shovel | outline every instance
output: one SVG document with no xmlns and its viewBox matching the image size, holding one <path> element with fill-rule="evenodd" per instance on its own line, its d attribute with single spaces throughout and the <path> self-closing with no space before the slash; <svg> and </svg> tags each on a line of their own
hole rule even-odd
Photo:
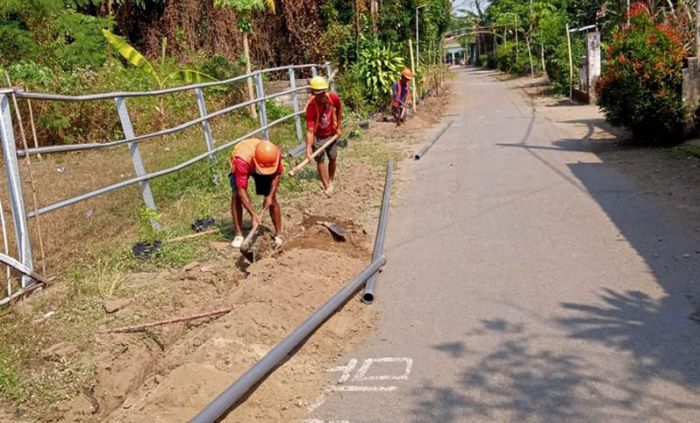
<svg viewBox="0 0 700 423">
<path fill-rule="evenodd" d="M 316 223 L 325 227 L 336 237 L 344 241 L 346 240 L 346 232 L 344 228 L 333 222 L 325 221 L 320 221 Z"/>
<path fill-rule="evenodd" d="M 263 208 L 260 215 L 261 224 L 253 226 L 241 245 L 240 250 L 241 253 L 248 261 L 253 262 L 254 260 L 254 255 L 252 249 L 254 242 L 255 236 L 261 226 L 267 210 L 267 208 Z"/>
</svg>

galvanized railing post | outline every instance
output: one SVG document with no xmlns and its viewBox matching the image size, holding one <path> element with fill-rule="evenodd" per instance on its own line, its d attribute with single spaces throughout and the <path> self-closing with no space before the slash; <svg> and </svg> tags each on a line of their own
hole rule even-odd
<svg viewBox="0 0 700 423">
<path fill-rule="evenodd" d="M 331 91 L 335 91 L 335 83 L 333 79 L 333 68 L 331 63 L 327 61 L 326 66 L 327 77 L 330 83 L 330 87 Z"/>
<path fill-rule="evenodd" d="M 301 123 L 301 119 L 299 113 L 299 98 L 298 94 L 296 90 L 296 81 L 295 70 L 292 66 L 289 70 L 290 89 L 293 90 L 292 94 L 292 98 L 293 108 L 295 115 L 295 121 L 296 133 L 298 141 L 303 142 L 303 135 Z"/>
<path fill-rule="evenodd" d="M 312 77 L 314 77 L 318 75 L 316 66 L 314 65 L 312 66 L 311 67 Z"/>
<path fill-rule="evenodd" d="M 30 239 L 28 227 L 18 161 L 10 111 L 9 95 L 5 94 L 0 94 L 0 139 L 8 184 L 8 191 L 15 230 L 19 257 L 20 262 L 33 271 L 33 264 L 31 250 Z M 26 287 L 32 283 L 32 279 L 27 276 L 22 276 L 22 288 Z"/>
<path fill-rule="evenodd" d="M 261 128 L 265 128 L 263 131 L 263 138 L 269 140 L 269 128 L 266 128 L 268 123 L 267 116 L 265 95 L 264 90 L 263 77 L 262 72 L 257 71 L 255 75 L 256 89 L 257 98 L 259 99 L 258 104 L 258 112 Z"/>
<path fill-rule="evenodd" d="M 115 97 L 115 101 L 118 113 L 124 134 L 125 139 L 130 139 L 135 137 L 135 135 L 128 111 L 126 103 L 123 97 Z M 131 157 L 136 174 L 139 177 L 146 175 L 145 169 L 137 143 L 130 143 L 128 144 Z M 148 180 L 140 182 L 142 196 L 148 209 L 156 210 L 155 204 Z M 157 221 L 153 220 L 151 222 L 155 230 L 161 227 Z"/>
<path fill-rule="evenodd" d="M 210 153 L 209 158 L 212 170 L 212 176 L 215 186 L 219 186 L 219 175 L 217 171 L 217 167 L 216 154 L 213 152 L 214 148 L 214 144 L 210 126 L 208 119 L 201 122 L 207 149 Z M 204 118 L 208 114 L 207 112 L 204 94 L 202 88 L 196 88 L 195 91 L 200 117 Z"/>
</svg>

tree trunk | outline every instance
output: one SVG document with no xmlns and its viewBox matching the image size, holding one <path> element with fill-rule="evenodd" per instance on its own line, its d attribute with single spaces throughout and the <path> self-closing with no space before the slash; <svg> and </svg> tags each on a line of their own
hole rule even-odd
<svg viewBox="0 0 700 423">
<path fill-rule="evenodd" d="M 246 63 L 246 73 L 249 74 L 252 72 L 251 61 L 249 47 L 249 40 L 248 33 L 244 32 L 243 35 L 243 39 L 244 55 Z M 255 95 L 252 76 L 247 79 L 248 96 L 251 101 L 255 99 Z M 255 105 L 251 104 L 249 108 L 252 119 L 257 119 L 257 114 Z"/>
<path fill-rule="evenodd" d="M 544 51 L 544 45 L 541 43 L 540 47 L 541 57 L 542 71 L 544 76 L 547 77 L 547 73 L 546 69 Z"/>
</svg>

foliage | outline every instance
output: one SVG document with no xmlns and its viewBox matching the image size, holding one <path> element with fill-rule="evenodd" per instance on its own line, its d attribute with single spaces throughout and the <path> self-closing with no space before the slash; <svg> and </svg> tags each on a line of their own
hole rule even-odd
<svg viewBox="0 0 700 423">
<path fill-rule="evenodd" d="M 364 81 L 366 92 L 369 100 L 374 102 L 384 100 L 391 95 L 391 88 L 394 82 L 397 80 L 404 65 L 404 61 L 400 54 L 398 54 L 394 48 L 374 42 L 367 42 L 360 51 L 358 56 L 358 60 L 353 67 L 353 72 L 360 81 Z"/>
<path fill-rule="evenodd" d="M 9 65 L 11 60 L 35 61 L 48 66 L 69 70 L 78 67 L 96 67 L 102 64 L 106 58 L 104 41 L 100 33 L 101 29 L 110 27 L 114 24 L 111 18 L 79 13 L 79 7 L 100 1 L 38 0 L 26 2 L 18 0 L 10 0 L 0 3 L 0 65 Z"/>
<path fill-rule="evenodd" d="M 630 18 L 630 24 L 615 32 L 607 53 L 608 65 L 597 85 L 599 102 L 605 113 L 607 120 L 613 124 L 628 128 L 636 138 L 655 143 L 674 141 L 679 137 L 687 116 L 682 102 L 682 67 L 685 54 L 678 33 L 666 25 L 655 23 L 647 7 L 638 3 L 633 6 Z"/>
<path fill-rule="evenodd" d="M 244 33 L 252 33 L 252 26 L 251 17 L 253 12 L 258 11 L 264 11 L 266 8 L 275 13 L 275 4 L 274 0 L 214 0 L 214 6 L 222 8 L 232 8 L 236 11 L 238 16 L 237 23 L 237 28 Z"/>
<path fill-rule="evenodd" d="M 159 224 L 161 220 L 161 215 L 156 211 L 147 207 L 143 207 L 138 210 L 138 216 L 139 228 L 138 232 L 140 241 L 148 243 L 152 243 L 162 239 L 162 233 L 160 229 L 155 229 L 153 224 Z"/>
</svg>

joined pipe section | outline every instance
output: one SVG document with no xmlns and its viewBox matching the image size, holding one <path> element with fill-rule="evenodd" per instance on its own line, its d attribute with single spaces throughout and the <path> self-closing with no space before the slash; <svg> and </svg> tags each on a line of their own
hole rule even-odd
<svg viewBox="0 0 700 423">
<path fill-rule="evenodd" d="M 414 159 L 419 160 L 437 141 L 449 128 L 454 122 L 454 120 L 450 120 L 446 126 L 442 128 L 436 136 L 432 140 L 427 143 L 415 154 Z"/>
<path fill-rule="evenodd" d="M 387 164 L 385 181 L 381 207 L 375 239 L 373 254 L 373 260 L 376 260 L 383 255 L 384 245 L 390 201 L 392 182 L 393 162 L 390 158 Z M 362 301 L 366 304 L 372 304 L 375 298 L 374 291 L 376 283 L 377 274 L 373 274 L 367 281 L 362 297 Z"/>
<path fill-rule="evenodd" d="M 274 347 L 259 361 L 250 368 L 238 379 L 196 415 L 192 418 L 191 423 L 212 423 L 216 422 L 238 403 L 247 393 L 285 360 L 291 352 L 295 349 L 355 293 L 369 277 L 378 271 L 386 262 L 386 258 L 382 256 L 374 260 L 332 297 L 312 314 L 283 340 Z"/>
</svg>

